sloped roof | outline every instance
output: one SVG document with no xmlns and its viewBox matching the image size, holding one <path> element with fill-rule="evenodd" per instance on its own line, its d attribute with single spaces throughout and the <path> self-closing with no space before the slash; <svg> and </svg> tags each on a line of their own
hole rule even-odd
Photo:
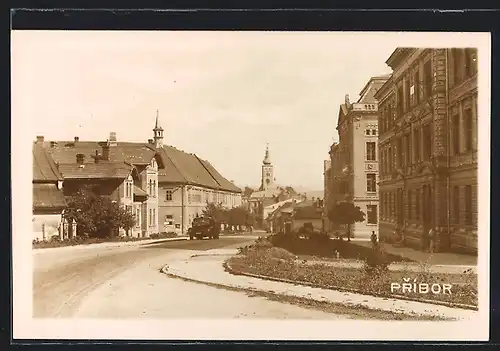
<svg viewBox="0 0 500 351">
<path fill-rule="evenodd" d="M 101 162 L 95 163 L 84 164 L 82 168 L 79 164 L 61 164 L 59 168 L 62 174 L 65 179 L 113 179 L 111 178 L 122 179 L 128 177 L 132 170 L 132 166 L 123 162 L 119 163 L 109 162 Z"/>
<path fill-rule="evenodd" d="M 136 185 L 134 185 L 134 195 L 139 196 L 148 196 L 147 192 L 142 189 Z"/>
<path fill-rule="evenodd" d="M 243 190 L 242 189 L 238 187 L 228 180 L 221 175 L 209 161 L 199 159 L 211 175 L 223 189 L 236 192 L 240 192 Z"/>
<path fill-rule="evenodd" d="M 33 209 L 47 209 L 52 208 L 61 209 L 65 207 L 66 205 L 65 199 L 62 191 L 58 189 L 55 184 L 33 184 Z"/>
<path fill-rule="evenodd" d="M 241 189 L 237 187 L 226 179 L 207 161 L 199 159 L 196 155 L 179 150 L 174 147 L 166 145 L 156 150 L 154 145 L 146 143 L 120 142 L 109 148 L 109 162 L 102 161 L 95 164 L 95 153 L 102 154 L 102 145 L 107 142 L 89 141 L 58 141 L 56 147 L 51 147 L 48 141 L 43 146 L 61 168 L 65 163 L 74 167 L 65 167 L 66 174 L 80 174 L 75 172 L 85 173 L 74 168 L 76 163 L 76 155 L 81 154 L 85 155 L 84 164 L 95 172 L 95 178 L 103 168 L 91 165 L 96 165 L 127 162 L 133 165 L 145 165 L 150 163 L 152 158 L 156 155 L 161 165 L 158 176 L 159 182 L 166 182 L 197 185 L 209 188 L 234 192 L 241 192 Z M 104 173 L 109 174 L 109 170 Z M 90 171 L 85 171 L 90 174 Z"/>
<path fill-rule="evenodd" d="M 62 164 L 69 164 L 76 163 L 76 154 L 84 154 L 84 163 L 95 163 L 94 159 L 97 151 L 98 154 L 102 154 L 102 145 L 107 142 L 87 141 L 80 141 L 76 142 L 70 141 L 58 141 L 56 147 L 50 147 L 49 143 L 45 141 L 45 148 L 52 156 L 55 162 Z M 149 164 L 156 153 L 154 146 L 146 143 L 136 143 L 120 142 L 115 146 L 110 146 L 109 151 L 109 162 L 127 162 L 133 164 Z"/>
<path fill-rule="evenodd" d="M 380 89 L 391 76 L 391 74 L 381 76 L 373 77 L 367 82 L 365 86 L 360 93 L 360 97 L 357 103 L 376 103 L 377 101 L 375 97 L 376 92 Z"/>
<path fill-rule="evenodd" d="M 45 150 L 41 145 L 34 143 L 32 151 L 33 155 L 33 182 L 56 182 L 63 179 L 63 178 L 58 169 L 57 166 L 52 158 Z"/>
<path fill-rule="evenodd" d="M 237 187 L 221 175 L 209 162 L 198 157 L 194 154 L 187 153 L 183 151 L 179 150 L 174 147 L 165 145 L 158 151 L 165 165 L 165 169 L 159 169 L 159 182 L 168 182 L 197 185 L 214 189 L 223 190 L 233 192 L 241 192 L 241 189 Z"/>
</svg>

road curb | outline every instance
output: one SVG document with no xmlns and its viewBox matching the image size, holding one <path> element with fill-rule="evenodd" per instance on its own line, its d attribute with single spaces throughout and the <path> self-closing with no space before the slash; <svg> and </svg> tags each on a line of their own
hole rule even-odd
<svg viewBox="0 0 500 351">
<path fill-rule="evenodd" d="M 183 280 L 184 281 L 196 283 L 219 288 L 228 289 L 234 291 L 260 293 L 268 293 L 268 291 L 256 288 L 247 288 L 224 284 L 205 281 L 184 276 L 169 272 L 169 266 L 167 264 L 160 269 L 161 273 L 169 277 Z M 301 296 L 296 296 L 292 294 L 280 294 L 279 295 L 299 298 L 320 303 L 328 303 L 334 305 L 341 305 L 348 308 L 352 308 L 357 307 L 341 301 L 335 302 Z M 383 309 L 364 306 L 362 307 L 368 310 L 386 312 L 391 312 L 395 314 L 400 314 L 411 317 L 420 316 L 425 316 L 425 315 L 410 311 L 403 311 L 399 310 L 393 311 L 388 311 Z M 432 314 L 433 317 L 440 318 L 444 318 L 441 314 Z M 258 276 L 253 276 L 249 275 L 247 276 L 258 278 Z M 279 282 L 290 282 L 276 280 Z M 240 275 L 246 275 L 245 273 Z M 225 261 L 223 265 L 224 267 Z"/>
<path fill-rule="evenodd" d="M 43 253 L 56 251 L 60 250 L 64 250 L 68 251 L 72 250 L 79 250 L 91 248 L 104 248 L 123 247 L 140 246 L 151 245 L 157 243 L 184 241 L 189 239 L 186 237 L 180 237 L 178 238 L 172 238 L 171 240 L 159 239 L 151 239 L 152 241 L 141 240 L 125 242 L 107 242 L 86 244 L 72 245 L 65 246 L 44 248 L 40 248 L 32 249 L 32 253 Z"/>
<path fill-rule="evenodd" d="M 308 286 L 308 287 L 333 290 L 371 296 L 382 298 L 389 298 L 408 301 L 424 303 L 452 308 L 458 308 L 467 310 L 478 311 L 478 307 L 471 305 L 455 303 L 425 299 L 417 299 L 401 295 L 381 294 L 363 292 L 357 289 L 348 288 L 333 286 L 321 286 L 306 282 L 296 281 L 280 278 L 243 272 L 233 268 L 225 261 L 222 265 L 229 274 L 247 276 L 264 280 L 268 280 L 278 282 L 282 282 L 297 285 Z"/>
</svg>

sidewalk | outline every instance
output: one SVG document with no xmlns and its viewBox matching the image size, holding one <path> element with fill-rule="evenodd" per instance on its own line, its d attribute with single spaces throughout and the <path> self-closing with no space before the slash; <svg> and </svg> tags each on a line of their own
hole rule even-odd
<svg viewBox="0 0 500 351">
<path fill-rule="evenodd" d="M 430 253 L 421 251 L 408 247 L 398 247 L 385 243 L 381 243 L 383 249 L 388 253 L 401 256 L 417 262 L 423 262 L 428 261 L 429 264 L 442 266 L 446 265 L 463 266 L 477 266 L 477 256 L 455 253 Z M 362 241 L 356 243 L 361 246 L 371 247 L 371 242 L 360 242 Z"/>
<path fill-rule="evenodd" d="M 438 273 L 461 274 L 466 270 L 470 269 L 473 273 L 477 274 L 477 266 L 467 265 L 430 265 L 427 267 L 430 273 Z M 339 261 L 323 260 L 308 260 L 304 263 L 309 264 L 321 264 L 330 266 L 334 267 L 351 268 L 362 268 L 364 263 L 361 261 L 349 261 L 343 260 Z M 420 272 L 422 269 L 418 264 L 414 263 L 403 264 L 399 263 L 391 263 L 388 268 L 389 270 L 394 271 L 402 271 L 406 270 L 414 272 Z"/>
<path fill-rule="evenodd" d="M 226 272 L 222 265 L 225 260 L 235 254 L 237 250 L 227 249 L 210 250 L 196 256 L 188 255 L 183 259 L 172 260 L 161 270 L 165 273 L 202 283 L 206 283 L 220 285 L 248 291 L 259 291 L 304 298 L 325 302 L 340 304 L 347 306 L 361 306 L 371 309 L 381 310 L 410 315 L 437 316 L 449 319 L 460 320 L 473 318 L 479 314 L 474 311 L 418 302 L 370 296 L 326 289 L 316 288 L 288 283 L 273 281 L 240 275 L 234 275 Z"/>
<path fill-rule="evenodd" d="M 39 254 L 53 252 L 57 252 L 77 250 L 93 249 L 100 248 L 127 247 L 146 245 L 157 243 L 160 243 L 168 241 L 181 241 L 189 239 L 183 236 L 173 238 L 147 239 L 143 240 L 118 242 L 108 242 L 88 244 L 77 245 L 57 247 L 51 248 L 42 248 L 32 249 L 34 254 Z"/>
</svg>

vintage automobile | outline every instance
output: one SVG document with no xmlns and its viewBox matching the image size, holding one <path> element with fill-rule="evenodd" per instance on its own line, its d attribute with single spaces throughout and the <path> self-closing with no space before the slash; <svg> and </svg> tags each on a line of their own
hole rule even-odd
<svg viewBox="0 0 500 351">
<path fill-rule="evenodd" d="M 192 221 L 192 226 L 189 230 L 189 237 L 191 241 L 194 238 L 200 240 L 207 236 L 210 239 L 219 239 L 220 228 L 220 224 L 219 224 L 211 217 L 197 217 Z"/>
</svg>

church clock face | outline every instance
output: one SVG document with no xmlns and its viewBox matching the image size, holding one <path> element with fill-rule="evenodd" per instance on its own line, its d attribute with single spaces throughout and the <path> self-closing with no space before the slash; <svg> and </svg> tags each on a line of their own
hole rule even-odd
<svg viewBox="0 0 500 351">
<path fill-rule="evenodd" d="M 270 179 L 266 179 L 266 183 L 269 184 L 270 183 Z"/>
</svg>

